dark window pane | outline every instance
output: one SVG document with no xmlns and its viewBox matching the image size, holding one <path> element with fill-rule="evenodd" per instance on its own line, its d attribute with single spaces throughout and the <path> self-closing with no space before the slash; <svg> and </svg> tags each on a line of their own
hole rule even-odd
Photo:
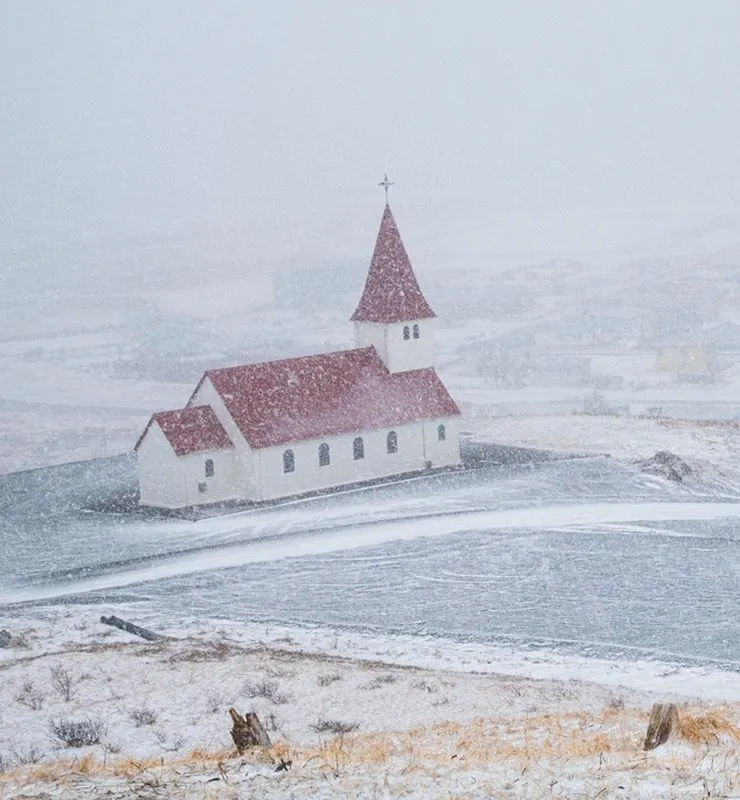
<svg viewBox="0 0 740 800">
<path fill-rule="evenodd" d="M 330 454 L 329 445 L 326 443 L 322 443 L 319 447 L 319 466 L 326 466 L 330 464 Z"/>
</svg>

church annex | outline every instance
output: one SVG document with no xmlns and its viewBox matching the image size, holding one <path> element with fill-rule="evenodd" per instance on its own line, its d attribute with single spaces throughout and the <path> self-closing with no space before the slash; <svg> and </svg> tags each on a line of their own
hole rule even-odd
<svg viewBox="0 0 740 800">
<path fill-rule="evenodd" d="M 290 359 L 207 370 L 183 409 L 154 413 L 136 445 L 141 505 L 172 509 L 232 500 L 257 501 L 286 497 L 367 480 L 459 464 L 458 408 L 435 371 L 434 314 L 421 292 L 390 208 L 386 203 L 364 290 L 353 316 L 356 349 Z"/>
</svg>

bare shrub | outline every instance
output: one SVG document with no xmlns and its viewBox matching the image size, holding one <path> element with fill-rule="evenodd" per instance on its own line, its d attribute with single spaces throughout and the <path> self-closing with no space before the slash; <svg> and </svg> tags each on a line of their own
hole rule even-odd
<svg viewBox="0 0 740 800">
<path fill-rule="evenodd" d="M 35 745 L 30 745 L 26 747 L 17 746 L 13 748 L 13 754 L 17 762 L 22 765 L 36 764 L 43 760 L 45 753 L 41 748 Z"/>
<path fill-rule="evenodd" d="M 376 677 L 371 681 L 367 684 L 366 688 L 371 689 L 378 689 L 385 685 L 392 684 L 397 681 L 397 677 L 392 674 L 384 674 Z"/>
<path fill-rule="evenodd" d="M 68 703 L 74 694 L 74 682 L 70 673 L 60 664 L 51 667 L 51 684 L 55 691 Z"/>
<path fill-rule="evenodd" d="M 344 721 L 319 718 L 316 723 L 311 724 L 311 728 L 318 733 L 331 733 L 337 735 L 345 735 L 357 731 L 361 725 L 356 722 L 348 722 Z"/>
<path fill-rule="evenodd" d="M 0 637 L 3 641 L 0 641 L 0 646 L 11 648 L 29 648 L 27 632 L 23 631 L 17 633 L 13 635 L 8 630 L 0 631 Z"/>
<path fill-rule="evenodd" d="M 211 692 L 206 699 L 206 709 L 212 713 L 216 713 L 222 710 L 231 704 L 230 702 L 222 692 Z"/>
<path fill-rule="evenodd" d="M 57 720 L 51 719 L 49 723 L 50 734 L 54 739 L 67 747 L 81 747 L 100 743 L 101 739 L 106 734 L 107 726 L 100 718 L 89 718 L 78 720 L 66 718 L 61 718 Z"/>
<path fill-rule="evenodd" d="M 568 700 L 572 700 L 576 699 L 578 695 L 574 690 L 564 687 L 557 687 L 553 689 L 553 695 L 556 699 L 561 701 Z"/>
<path fill-rule="evenodd" d="M 10 757 L 6 753 L 0 752 L 0 774 L 10 771 L 12 767 Z"/>
<path fill-rule="evenodd" d="M 280 692 L 278 683 L 273 680 L 266 680 L 264 678 L 254 683 L 247 681 L 242 688 L 242 693 L 246 696 L 252 699 L 258 697 L 262 697 L 269 700 L 276 705 L 289 703 L 289 699 L 286 695 Z"/>
<path fill-rule="evenodd" d="M 449 704 L 449 698 L 446 696 L 442 696 L 438 699 L 436 699 L 431 702 L 431 707 L 440 707 Z"/>
<path fill-rule="evenodd" d="M 142 707 L 129 710 L 129 715 L 136 727 L 149 726 L 153 725 L 157 722 L 158 716 L 154 710 L 143 705 Z"/>
<path fill-rule="evenodd" d="M 33 710 L 41 710 L 46 696 L 29 681 L 24 683 L 19 693 L 15 698 L 17 702 Z"/>
<path fill-rule="evenodd" d="M 274 732 L 278 731 L 280 724 L 278 718 L 274 712 L 270 712 L 266 714 L 265 719 L 264 726 L 266 730 Z"/>
<path fill-rule="evenodd" d="M 439 689 L 438 685 L 429 682 L 423 679 L 417 681 L 412 684 L 413 688 L 423 691 L 429 694 L 433 694 L 438 693 Z"/>
<path fill-rule="evenodd" d="M 339 673 L 323 673 L 318 676 L 317 682 L 320 687 L 326 687 L 334 682 L 339 681 L 343 678 Z"/>
<path fill-rule="evenodd" d="M 295 670 L 290 669 L 283 667 L 272 665 L 266 669 L 266 673 L 269 677 L 274 678 L 293 678 L 296 674 Z"/>
<path fill-rule="evenodd" d="M 607 708 L 611 710 L 618 711 L 622 711 L 625 707 L 625 699 L 621 696 L 612 696 L 607 702 Z"/>
<path fill-rule="evenodd" d="M 162 749 L 168 752 L 175 752 L 181 749 L 185 742 L 185 738 L 181 735 L 177 734 L 170 738 L 167 733 L 161 730 L 153 730 L 154 735 Z"/>
</svg>

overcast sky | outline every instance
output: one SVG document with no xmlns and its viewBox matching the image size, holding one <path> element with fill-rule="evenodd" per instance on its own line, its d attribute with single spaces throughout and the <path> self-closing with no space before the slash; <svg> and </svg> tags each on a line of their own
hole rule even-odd
<svg viewBox="0 0 740 800">
<path fill-rule="evenodd" d="M 418 216 L 446 209 L 540 212 L 565 208 L 618 209 L 681 207 L 724 209 L 738 206 L 740 181 L 740 2 L 715 0 L 432 2 L 322 0 L 272 2 L 4 0 L 0 36 L 0 173 L 4 240 L 136 230 L 228 218 L 289 233 L 298 220 L 336 220 L 337 226 L 366 212 L 378 217 L 383 195 L 376 185 L 386 169 L 396 184 L 394 198 Z"/>
</svg>

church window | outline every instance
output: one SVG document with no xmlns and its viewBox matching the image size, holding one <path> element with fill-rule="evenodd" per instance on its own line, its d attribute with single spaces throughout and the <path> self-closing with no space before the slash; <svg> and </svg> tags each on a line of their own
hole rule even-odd
<svg viewBox="0 0 740 800">
<path fill-rule="evenodd" d="M 207 459 L 205 462 L 205 477 L 213 477 L 215 472 L 214 467 L 214 463 L 212 459 Z"/>
<path fill-rule="evenodd" d="M 330 449 L 327 443 L 320 444 L 318 449 L 319 463 L 319 467 L 328 466 L 330 463 Z"/>
<path fill-rule="evenodd" d="M 404 326 L 403 331 L 403 339 L 405 340 L 409 340 L 410 338 L 410 331 L 409 326 Z"/>
<path fill-rule="evenodd" d="M 414 323 L 413 328 L 413 338 L 415 339 L 419 339 L 420 337 L 420 332 L 419 325 Z"/>
<path fill-rule="evenodd" d="M 283 452 L 283 473 L 289 473 L 295 471 L 295 458 L 293 450 L 289 449 Z"/>
<path fill-rule="evenodd" d="M 440 424 L 437 429 L 438 441 L 446 441 L 446 429 L 444 424 Z"/>
<path fill-rule="evenodd" d="M 356 437 L 353 442 L 353 452 L 354 460 L 359 460 L 364 459 L 364 442 L 362 437 Z"/>
<path fill-rule="evenodd" d="M 394 431 L 389 431 L 386 438 L 387 449 L 387 453 L 392 454 L 398 452 L 398 446 L 397 433 Z"/>
</svg>

